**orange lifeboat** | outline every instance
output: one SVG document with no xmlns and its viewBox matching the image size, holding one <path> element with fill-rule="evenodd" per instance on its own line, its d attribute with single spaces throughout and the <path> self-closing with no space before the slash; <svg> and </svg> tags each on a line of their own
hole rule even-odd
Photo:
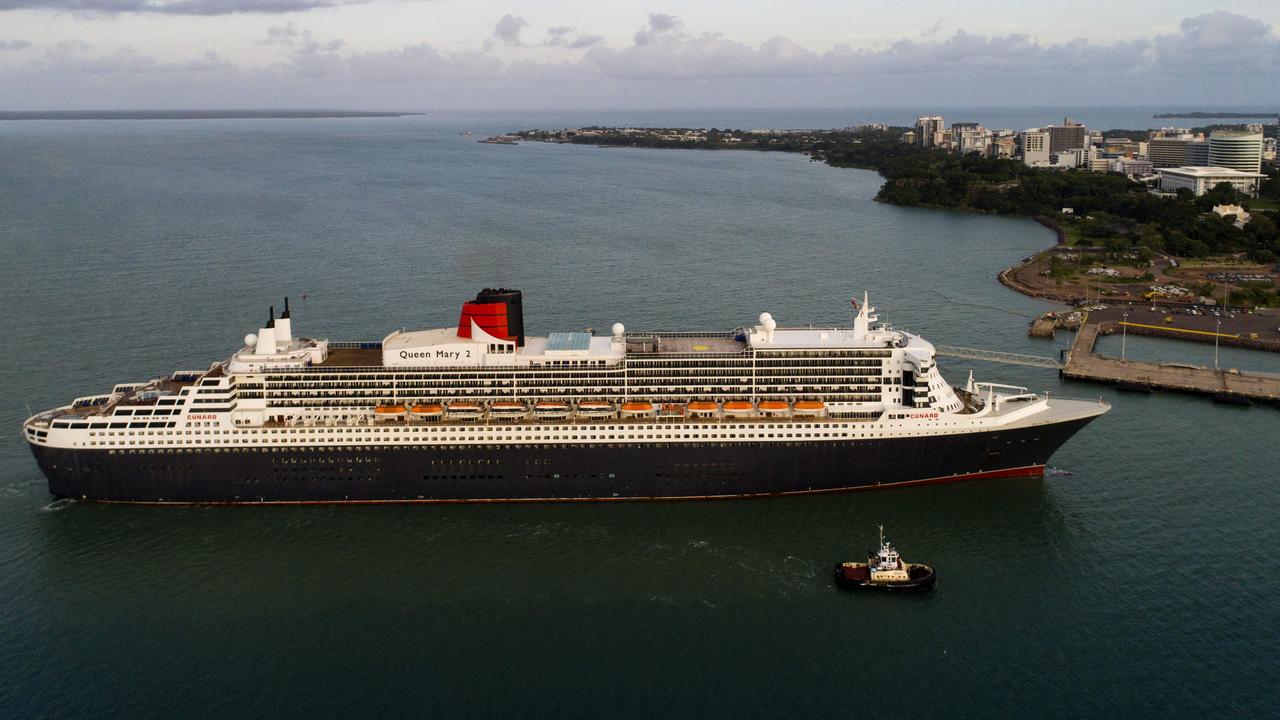
<svg viewBox="0 0 1280 720">
<path fill-rule="evenodd" d="M 694 401 L 687 404 L 687 408 L 688 412 L 694 414 L 710 414 L 716 412 L 718 408 L 718 403 L 706 401 Z"/>
<path fill-rule="evenodd" d="M 730 401 L 723 404 L 723 409 L 726 414 L 735 415 L 746 415 L 751 413 L 754 409 L 753 403 L 742 401 Z"/>
<path fill-rule="evenodd" d="M 465 419 L 472 419 L 477 418 L 483 413 L 483 408 L 478 402 L 462 401 L 449 402 L 446 407 L 450 417 Z"/>
<path fill-rule="evenodd" d="M 639 415 L 648 414 L 654 412 L 654 406 L 652 402 L 638 401 L 626 402 L 621 405 L 621 410 L 623 414 L 632 415 Z"/>
<path fill-rule="evenodd" d="M 570 409 L 568 403 L 560 401 L 541 401 L 534 404 L 534 413 L 536 417 L 550 419 L 567 417 Z"/>
<path fill-rule="evenodd" d="M 405 406 L 401 404 L 393 404 L 391 405 L 381 405 L 374 408 L 375 416 L 379 419 L 393 419 L 402 417 L 406 414 L 407 410 Z"/>
<path fill-rule="evenodd" d="M 778 413 L 787 411 L 790 406 L 784 401 L 763 401 L 758 404 L 759 411 L 767 413 Z"/>
<path fill-rule="evenodd" d="M 442 405 L 435 403 L 428 403 L 426 404 L 417 404 L 412 407 L 411 411 L 414 416 L 423 417 L 438 417 L 443 415 L 444 409 Z"/>
<path fill-rule="evenodd" d="M 527 413 L 527 409 L 524 403 L 511 401 L 498 401 L 490 404 L 489 409 L 492 416 L 500 418 L 511 418 L 522 417 Z"/>
<path fill-rule="evenodd" d="M 598 417 L 610 415 L 614 412 L 614 404 L 604 401 L 584 401 L 578 403 L 577 408 L 579 413 L 585 416 L 592 417 Z"/>
<path fill-rule="evenodd" d="M 820 401 L 797 401 L 793 406 L 796 413 L 806 415 L 816 415 L 825 409 L 825 403 Z"/>
</svg>

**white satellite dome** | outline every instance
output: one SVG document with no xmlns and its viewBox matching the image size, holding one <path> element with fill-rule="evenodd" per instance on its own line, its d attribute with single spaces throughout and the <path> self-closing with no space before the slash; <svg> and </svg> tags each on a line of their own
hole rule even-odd
<svg viewBox="0 0 1280 720">
<path fill-rule="evenodd" d="M 772 315 L 768 312 L 764 312 L 760 314 L 758 319 L 760 325 L 765 325 L 772 319 Z"/>
<path fill-rule="evenodd" d="M 257 341 L 257 334 L 249 333 L 244 338 L 244 342 L 247 347 L 252 348 L 256 347 Z"/>
<path fill-rule="evenodd" d="M 625 331 L 625 327 L 622 323 L 618 322 L 612 325 L 611 329 L 613 337 L 619 337 L 623 335 Z"/>
<path fill-rule="evenodd" d="M 766 330 L 771 332 L 775 330 L 777 326 L 777 323 L 774 318 L 768 317 L 764 319 L 763 325 Z"/>
</svg>

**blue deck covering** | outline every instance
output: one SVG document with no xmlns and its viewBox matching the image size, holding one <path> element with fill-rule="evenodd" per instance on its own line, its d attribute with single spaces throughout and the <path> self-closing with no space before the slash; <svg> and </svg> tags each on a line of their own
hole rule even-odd
<svg viewBox="0 0 1280 720">
<path fill-rule="evenodd" d="M 546 351 L 588 351 L 590 343 L 590 334 L 583 332 L 554 332 L 549 334 Z"/>
</svg>

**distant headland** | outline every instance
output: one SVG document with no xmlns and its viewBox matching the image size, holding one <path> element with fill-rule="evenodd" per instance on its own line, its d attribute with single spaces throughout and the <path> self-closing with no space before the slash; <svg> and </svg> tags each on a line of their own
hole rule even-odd
<svg viewBox="0 0 1280 720">
<path fill-rule="evenodd" d="M 1248 119 L 1273 118 L 1280 116 L 1280 112 L 1273 111 L 1269 112 L 1213 112 L 1196 111 L 1192 112 L 1177 112 L 1154 114 L 1153 118 L 1233 118 Z"/>
<path fill-rule="evenodd" d="M 422 114 L 421 113 L 333 110 L 78 110 L 74 111 L 0 111 L 0 120 L 202 120 L 225 119 L 302 119 L 396 117 Z"/>
</svg>

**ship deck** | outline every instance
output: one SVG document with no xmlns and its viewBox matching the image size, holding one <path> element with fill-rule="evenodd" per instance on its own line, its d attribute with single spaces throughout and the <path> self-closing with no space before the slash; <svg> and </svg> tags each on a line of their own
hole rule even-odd
<svg viewBox="0 0 1280 720">
<path fill-rule="evenodd" d="M 322 368 L 341 367 L 382 367 L 382 350 L 377 348 L 339 348 L 330 349 L 325 361 L 314 366 Z"/>
<path fill-rule="evenodd" d="M 743 352 L 747 346 L 745 342 L 731 338 L 715 336 L 707 337 L 683 337 L 673 338 L 661 337 L 656 350 L 660 353 L 730 353 L 734 354 Z"/>
</svg>

